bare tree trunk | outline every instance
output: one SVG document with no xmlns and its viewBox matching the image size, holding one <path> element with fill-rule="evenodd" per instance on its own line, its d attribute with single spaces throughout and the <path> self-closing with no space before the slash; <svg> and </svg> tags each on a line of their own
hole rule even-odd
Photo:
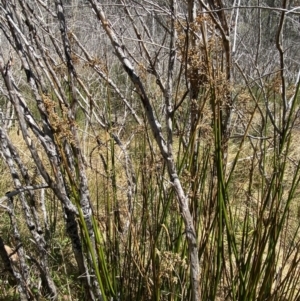
<svg viewBox="0 0 300 301">
<path fill-rule="evenodd" d="M 185 225 L 185 232 L 189 248 L 191 279 L 193 290 L 193 301 L 200 301 L 199 274 L 199 265 L 197 239 L 193 220 L 188 203 L 188 199 L 185 194 L 180 181 L 175 164 L 172 149 L 172 137 L 171 108 L 170 97 L 172 93 L 171 87 L 173 67 L 175 57 L 174 46 L 175 41 L 174 38 L 174 23 L 171 29 L 172 33 L 169 60 L 169 69 L 168 80 L 165 92 L 167 112 L 166 114 L 166 118 L 168 130 L 168 137 L 166 141 L 162 133 L 161 126 L 155 115 L 151 104 L 142 81 L 127 57 L 123 49 L 122 45 L 110 24 L 103 11 L 101 5 L 93 0 L 89 0 L 106 33 L 110 39 L 117 56 L 136 88 L 141 100 L 142 104 L 151 127 L 152 132 L 167 166 L 170 179 L 176 192 L 180 209 Z M 172 1 L 172 21 L 173 23 L 176 16 L 176 1 Z"/>
<path fill-rule="evenodd" d="M 11 73 L 12 57 L 6 65 L 1 59 L 1 73 L 8 91 L 10 100 L 13 105 L 16 112 L 24 139 L 40 174 L 62 203 L 63 207 L 65 211 L 67 232 L 72 242 L 75 257 L 81 274 L 85 274 L 84 281 L 86 289 L 92 300 L 94 299 L 92 286 L 96 286 L 97 298 L 101 299 L 97 281 L 91 280 L 91 277 L 94 273 L 90 271 L 88 266 L 85 262 L 85 258 L 80 237 L 78 230 L 77 217 L 78 211 L 75 206 L 71 203 L 66 186 L 67 181 L 61 171 L 60 165 L 62 158 L 55 140 L 53 127 L 50 123 L 50 117 L 45 106 L 44 97 L 48 97 L 42 92 L 47 90 L 43 87 L 42 80 L 39 80 L 39 73 L 33 73 L 42 65 L 40 61 L 40 56 L 34 53 L 29 41 L 21 34 L 17 26 L 10 17 L 10 13 L 7 13 L 7 21 L 11 26 L 10 28 L 11 32 L 6 32 L 7 35 L 12 34 L 15 43 L 14 45 L 19 56 L 34 98 L 37 103 L 38 110 L 42 119 L 42 129 L 35 121 L 24 99 L 15 86 Z M 93 236 L 91 217 L 92 211 L 87 197 L 88 192 L 84 170 L 81 160 L 80 153 L 74 148 L 71 156 L 76 156 L 80 166 L 81 171 L 80 186 L 80 198 L 83 212 L 87 222 L 90 235 Z M 28 128 L 31 129 L 37 139 L 39 140 L 48 156 L 51 167 L 54 173 L 54 180 L 50 177 L 40 157 L 29 133 Z M 26 23 L 37 45 L 41 50 L 40 41 L 34 34 L 34 25 L 30 23 L 30 11 L 24 2 L 19 3 L 23 9 L 23 13 L 27 19 Z M 40 244 L 41 250 L 41 254 L 44 254 L 44 244 Z M 72 105 L 71 103 L 70 114 L 70 119 L 73 119 Z M 59 10 L 58 17 L 63 18 L 63 13 Z M 65 44 L 66 51 L 70 51 L 67 44 Z M 6 8 L 8 12 L 11 10 L 8 5 Z M 20 20 L 16 12 L 16 20 Z M 33 228 L 40 228 L 36 224 Z M 24 51 L 27 47 L 30 51 Z M 73 104 L 76 105 L 76 97 Z M 42 58 L 47 60 L 46 56 Z M 95 245 L 93 242 L 94 248 L 95 253 Z M 19 183 L 17 187 L 21 187 Z M 42 271 L 44 267 L 41 265 Z M 65 168 L 70 168 L 66 165 Z M 49 287 L 54 287 L 50 284 Z M 45 268 L 45 271 L 49 270 Z"/>
</svg>

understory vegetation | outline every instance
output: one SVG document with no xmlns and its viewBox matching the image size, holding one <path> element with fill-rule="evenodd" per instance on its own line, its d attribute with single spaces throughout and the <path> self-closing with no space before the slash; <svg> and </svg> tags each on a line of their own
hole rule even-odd
<svg viewBox="0 0 300 301">
<path fill-rule="evenodd" d="M 300 80 L 299 21 L 300 7 L 298 1 L 222 0 L 206 1 L 147 0 L 82 1 L 0 0 L 0 153 L 0 300 L 137 300 L 141 301 L 218 300 L 252 301 L 300 300 L 300 144 L 299 94 Z"/>
</svg>

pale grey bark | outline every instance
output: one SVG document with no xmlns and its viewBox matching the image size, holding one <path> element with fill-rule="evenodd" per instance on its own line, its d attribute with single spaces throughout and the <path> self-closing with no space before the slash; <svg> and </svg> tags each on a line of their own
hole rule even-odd
<svg viewBox="0 0 300 301">
<path fill-rule="evenodd" d="M 43 281 L 43 285 L 53 299 L 57 299 L 57 294 L 56 287 L 50 275 L 48 264 L 48 255 L 46 249 L 46 242 L 40 224 L 39 218 L 36 211 L 37 201 L 34 194 L 30 188 L 32 187 L 27 187 L 24 189 L 21 183 L 21 178 L 25 181 L 27 185 L 30 185 L 30 178 L 27 170 L 24 164 L 21 160 L 16 149 L 10 142 L 3 128 L 0 128 L 0 135 L 2 155 L 3 155 L 13 178 L 14 184 L 17 189 L 14 193 L 8 193 L 6 197 L 9 204 L 10 204 L 8 212 L 9 212 L 14 229 L 18 234 L 17 225 L 14 219 L 13 205 L 12 200 L 13 195 L 18 193 L 28 227 L 34 239 L 40 255 L 41 274 L 41 278 Z M 25 262 L 24 254 L 21 253 L 22 249 L 18 253 L 22 269 L 20 272 L 22 275 L 22 279 L 26 282 L 22 285 L 27 288 L 28 272 L 28 268 Z M 3 77 L 10 77 L 9 69 L 6 69 L 6 75 L 4 72 L 3 64 L 0 69 Z M 24 191 L 28 191 L 28 201 L 25 196 Z M 21 243 L 20 237 L 18 236 L 18 241 Z M 20 171 L 20 176 L 17 168 L 18 167 Z"/>
<path fill-rule="evenodd" d="M 7 23 L 10 24 L 10 30 L 6 31 L 7 36 L 13 35 L 12 45 L 15 47 L 21 61 L 22 67 L 25 73 L 42 120 L 42 126 L 40 127 L 33 117 L 23 97 L 17 88 L 13 80 L 11 73 L 11 60 L 5 65 L 3 58 L 1 62 L 1 73 L 9 95 L 10 100 L 14 107 L 18 118 L 21 131 L 25 141 L 40 174 L 62 203 L 65 212 L 66 222 L 66 230 L 72 242 L 74 253 L 80 272 L 85 275 L 84 280 L 86 284 L 91 300 L 95 299 L 92 287 L 95 286 L 96 298 L 101 299 L 101 295 L 98 288 L 99 284 L 94 280 L 93 273 L 85 261 L 81 240 L 78 230 L 77 219 L 77 210 L 70 200 L 66 185 L 66 181 L 59 167 L 62 159 L 57 147 L 54 137 L 54 132 L 49 120 L 49 117 L 42 98 L 41 91 L 45 89 L 40 78 L 40 66 L 43 71 L 43 65 L 41 61 L 41 57 L 35 52 L 31 43 L 22 32 L 23 26 L 20 28 L 11 17 L 10 11 L 10 7 L 1 8 L 7 12 Z M 94 236 L 91 219 L 92 211 L 89 200 L 86 178 L 80 152 L 74 146 L 73 151 L 70 155 L 76 157 L 81 172 L 79 181 L 80 201 L 88 227 L 91 238 Z M 39 238 L 40 226 L 34 208 L 27 208 L 24 196 L 20 194 L 26 215 L 29 229 L 38 233 L 35 238 L 37 242 L 42 259 L 39 263 L 40 271 L 49 272 L 46 261 L 47 257 L 44 240 Z M 46 167 L 37 150 L 29 129 L 30 129 L 43 147 L 47 155 L 54 174 L 54 179 L 49 175 Z M 34 39 L 38 46 L 40 42 L 35 35 L 35 28 L 28 15 L 31 13 L 25 3 L 20 3 L 27 20 L 27 25 L 31 34 L 31 39 Z M 61 30 L 64 32 L 63 37 L 65 41 L 64 47 L 67 55 L 70 55 L 70 51 L 66 36 L 66 32 L 63 29 L 63 20 L 61 20 Z M 72 119 L 75 112 L 71 110 L 75 108 L 70 106 L 69 114 L 69 118 Z M 74 103 L 76 106 L 76 102 L 74 86 L 71 84 Z M 69 68 L 73 77 L 74 75 L 71 62 L 69 61 Z M 59 18 L 63 18 L 62 12 L 58 8 L 58 14 Z M 21 23 L 17 10 L 15 11 L 17 20 Z M 56 293 L 53 289 L 51 295 L 56 299 Z M 41 278 L 46 280 L 50 277 L 41 275 Z M 56 288 L 50 283 L 46 285 L 50 288 Z M 23 177 L 29 181 L 27 175 L 23 173 Z M 73 130 L 74 140 L 77 132 Z M 18 182 L 16 187 L 20 189 L 20 183 Z M 47 56 L 42 58 L 47 61 Z M 67 105 L 65 100 L 62 101 Z M 70 56 L 66 57 L 70 60 Z M 33 213 L 33 217 L 29 216 Z"/>
<path fill-rule="evenodd" d="M 173 68 L 175 57 L 175 51 L 174 22 L 171 28 L 173 36 L 171 39 L 169 58 L 169 69 L 167 86 L 165 93 L 167 112 L 166 120 L 168 129 L 168 135 L 167 140 L 163 137 L 162 128 L 156 116 L 146 91 L 144 85 L 140 79 L 139 75 L 134 68 L 124 51 L 124 47 L 114 31 L 100 4 L 92 0 L 90 2 L 97 15 L 97 16 L 110 40 L 117 56 L 136 88 L 139 95 L 155 139 L 167 166 L 170 180 L 176 192 L 180 209 L 185 225 L 185 233 L 189 247 L 190 267 L 194 301 L 200 301 L 199 272 L 199 265 L 197 239 L 192 216 L 188 204 L 188 200 L 182 187 L 174 160 L 174 155 L 172 149 L 172 124 L 171 117 L 173 108 L 171 103 L 172 91 L 172 86 Z M 172 21 L 173 23 L 176 16 L 176 3 L 175 0 L 172 4 L 172 9 L 171 13 L 173 16 Z"/>
<path fill-rule="evenodd" d="M 10 274 L 14 277 L 17 288 L 20 295 L 20 300 L 23 301 L 31 300 L 31 294 L 28 288 L 26 278 L 28 275 L 28 268 L 24 260 L 24 255 L 23 251 L 20 246 L 16 253 L 9 248 L 8 246 L 4 244 L 2 237 L 0 237 L 0 257 L 3 264 L 4 270 L 1 272 L 6 272 Z M 18 233 L 17 229 L 15 223 L 14 226 L 15 233 Z M 13 206 L 9 205 L 10 210 L 13 210 Z M 10 211 L 10 215 L 12 218 L 13 211 Z"/>
<path fill-rule="evenodd" d="M 198 242 L 201 238 L 202 206 L 211 206 L 207 225 L 213 222 L 216 198 L 224 202 L 225 209 L 219 207 L 221 216 L 226 209 L 227 195 L 217 196 L 224 191 L 220 184 L 226 176 L 226 156 L 232 128 L 231 115 L 240 113 L 233 97 L 237 93 L 230 85 L 235 82 L 246 84 L 254 100 L 253 90 L 259 89 L 269 118 L 277 134 L 283 137 L 289 123 L 290 109 L 296 103 L 299 86 L 299 63 L 290 63 L 299 56 L 293 49 L 295 42 L 286 45 L 286 36 L 293 42 L 293 35 L 286 35 L 286 22 L 295 9 L 290 9 L 285 0 L 282 8 L 271 8 L 272 1 L 252 1 L 192 0 L 90 1 L 86 3 L 79 1 L 65 1 L 1 1 L 0 28 L 11 50 L 4 54 L 1 65 L 3 84 L 0 90 L 7 102 L 7 110 L 3 113 L 4 129 L 11 125 L 7 121 L 15 112 L 21 132 L 42 185 L 36 184 L 6 134 L 3 144 L 8 150 L 4 158 L 12 174 L 17 173 L 19 182 L 15 180 L 14 190 L 0 199 L 0 207 L 10 212 L 10 207 L 6 204 L 12 196 L 18 197 L 21 201 L 29 229 L 33 228 L 31 235 L 40 247 L 41 258 L 30 260 L 37 266 L 43 282 L 55 298 L 55 288 L 51 288 L 46 264 L 41 263 L 45 245 L 43 229 L 48 230 L 46 204 L 37 200 L 35 190 L 41 189 L 41 201 L 46 190 L 51 190 L 63 208 L 67 234 L 71 240 L 80 275 L 90 300 L 103 298 L 96 280 L 91 258 L 94 254 L 98 264 L 99 256 L 95 239 L 94 218 L 100 214 L 93 211 L 87 173 L 88 168 L 108 179 L 107 184 L 119 189 L 114 176 L 107 166 L 115 143 L 121 151 L 113 159 L 119 160 L 122 177 L 122 189 L 113 192 L 117 202 L 107 212 L 119 215 L 119 193 L 127 202 L 124 226 L 119 227 L 120 218 L 116 217 L 113 239 L 125 241 L 133 226 L 134 208 L 139 202 L 137 165 L 133 160 L 132 146 L 136 132 L 150 128 L 152 132 L 146 138 L 152 156 L 164 162 L 157 178 L 161 179 L 166 200 L 170 191 L 168 185 L 175 191 L 181 215 L 184 221 L 188 249 L 193 300 L 201 300 L 199 274 L 203 272 L 199 265 Z M 208 146 L 201 139 L 216 123 L 221 131 L 220 144 L 207 147 L 212 155 L 211 187 L 206 188 L 199 175 L 202 146 Z M 275 71 L 280 73 L 284 111 L 279 119 L 274 112 L 265 83 L 279 60 L 280 65 Z M 46 104 L 48 100 L 63 117 L 68 129 L 67 133 L 59 133 Z M 179 139 L 185 139 L 184 148 L 191 160 L 182 167 L 177 167 L 181 154 L 176 157 Z M 226 246 L 225 221 L 222 215 L 218 235 L 220 245 Z M 297 68 L 296 91 L 288 96 L 289 77 L 294 72 Z M 84 121 L 84 147 L 80 140 L 82 126 L 76 127 L 76 115 L 78 111 Z M 239 117 L 243 126 L 242 133 L 234 136 L 253 139 L 254 135 L 243 136 L 249 125 L 241 113 Z M 92 156 L 99 155 L 104 165 L 104 172 L 93 165 Z M 220 84 L 225 86 L 215 103 L 210 90 L 214 90 Z M 85 224 L 92 248 L 86 248 L 86 240 L 80 235 Z M 205 118 L 203 108 L 215 105 L 210 121 Z M 219 256 L 218 271 L 212 272 L 222 274 L 226 261 Z M 256 31 L 248 31 L 248 24 L 255 24 L 258 15 L 260 20 Z M 271 26 L 272 43 L 266 37 L 266 22 Z M 121 255 L 108 254 L 108 261 L 114 257 L 122 261 Z M 102 142 L 102 134 L 107 136 L 112 144 Z M 78 223 L 78 212 L 83 213 L 83 224 Z M 299 25 L 296 18 L 293 22 L 294 35 Z M 123 275 L 114 275 L 116 287 Z M 186 40 L 182 52 L 179 45 L 182 38 Z M 103 245 L 109 244 L 109 233 L 103 240 Z M 263 51 L 273 43 L 273 52 Z M 187 114 L 184 122 L 180 113 L 181 109 Z M 102 147 L 107 151 L 107 158 L 103 158 Z M 89 153 L 91 159 L 89 164 L 85 155 Z M 42 214 L 38 214 L 37 206 L 41 206 Z M 261 132 L 261 136 L 254 139 L 267 139 Z M 112 226 L 113 219 L 105 217 Z M 205 197 L 213 199 L 209 205 Z M 122 252 L 123 244 L 115 253 Z M 94 22 L 95 13 L 100 22 Z M 169 176 L 165 178 L 165 165 Z M 189 179 L 182 174 L 187 171 Z M 216 163 L 219 158 L 223 166 Z M 235 53 L 232 60 L 232 46 Z M 235 9 L 229 6 L 234 2 Z"/>
</svg>

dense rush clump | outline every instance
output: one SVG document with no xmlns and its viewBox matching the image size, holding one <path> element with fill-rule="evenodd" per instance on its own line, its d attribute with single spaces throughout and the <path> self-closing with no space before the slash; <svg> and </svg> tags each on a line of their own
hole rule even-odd
<svg viewBox="0 0 300 301">
<path fill-rule="evenodd" d="M 299 123 L 299 10 L 296 1 L 250 1 L 158 0 L 62 1 L 0 0 L 0 153 L 0 300 L 133 300 L 197 301 L 202 300 L 296 300 L 300 299 L 299 274 L 299 200 L 300 162 L 298 141 Z"/>
</svg>

